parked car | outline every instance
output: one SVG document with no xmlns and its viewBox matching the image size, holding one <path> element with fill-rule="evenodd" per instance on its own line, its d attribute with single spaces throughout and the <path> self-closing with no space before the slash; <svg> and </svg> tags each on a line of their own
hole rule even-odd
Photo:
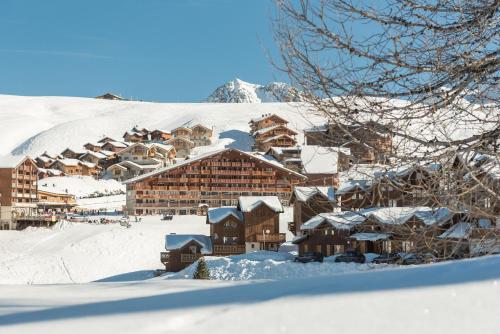
<svg viewBox="0 0 500 334">
<path fill-rule="evenodd" d="M 348 251 L 344 253 L 337 255 L 335 259 L 335 262 L 339 263 L 340 262 L 344 262 L 348 263 L 352 262 L 359 263 L 364 263 L 366 259 L 364 255 L 357 251 Z"/>
<path fill-rule="evenodd" d="M 171 220 L 173 219 L 173 215 L 171 215 L 165 214 L 164 216 L 163 214 L 162 220 Z"/>
<path fill-rule="evenodd" d="M 433 255 L 429 253 L 425 254 L 417 254 L 411 253 L 404 256 L 403 256 L 400 262 L 404 265 L 411 265 L 427 263 L 432 263 L 436 261 L 436 259 Z"/>
<path fill-rule="evenodd" d="M 397 253 L 383 253 L 379 256 L 375 258 L 374 258 L 372 262 L 378 264 L 392 264 L 400 262 L 402 260 L 401 256 Z"/>
<path fill-rule="evenodd" d="M 305 263 L 312 262 L 323 262 L 323 258 L 324 258 L 323 254 L 316 252 L 306 252 L 301 256 L 299 256 L 295 257 L 294 261 L 297 262 Z"/>
</svg>

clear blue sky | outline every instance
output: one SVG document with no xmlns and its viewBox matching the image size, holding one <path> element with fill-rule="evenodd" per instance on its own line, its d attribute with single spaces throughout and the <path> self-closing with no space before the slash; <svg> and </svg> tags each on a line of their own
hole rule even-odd
<svg viewBox="0 0 500 334">
<path fill-rule="evenodd" d="M 283 76 L 270 65 L 264 48 L 268 48 L 274 55 L 276 50 L 271 34 L 270 18 L 273 8 L 272 0 L 0 0 L 0 94 L 35 95 L 94 96 L 109 91 L 128 97 L 153 101 L 196 102 L 205 98 L 218 86 L 236 77 L 250 82 L 265 83 L 277 79 L 284 80 Z"/>
</svg>

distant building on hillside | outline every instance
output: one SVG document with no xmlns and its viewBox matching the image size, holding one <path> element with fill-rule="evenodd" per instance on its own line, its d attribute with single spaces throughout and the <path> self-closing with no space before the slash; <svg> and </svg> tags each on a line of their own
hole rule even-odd
<svg viewBox="0 0 500 334">
<path fill-rule="evenodd" d="M 117 95 L 110 93 L 105 93 L 105 94 L 95 97 L 97 99 L 114 100 L 126 101 L 127 99 L 124 98 L 118 95 Z"/>
<path fill-rule="evenodd" d="M 251 129 L 250 133 L 254 138 L 255 142 L 253 146 L 253 150 L 267 152 L 272 147 L 291 147 L 297 144 L 295 137 L 297 132 L 287 127 L 288 121 L 281 117 L 275 114 L 265 114 L 258 118 L 252 119 L 249 123 Z"/>
</svg>

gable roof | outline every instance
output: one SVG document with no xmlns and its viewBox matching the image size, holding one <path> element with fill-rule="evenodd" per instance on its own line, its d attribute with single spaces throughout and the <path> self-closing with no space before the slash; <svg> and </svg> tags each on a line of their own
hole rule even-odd
<svg viewBox="0 0 500 334">
<path fill-rule="evenodd" d="M 288 121 L 282 117 L 281 117 L 276 114 L 265 114 L 267 115 L 263 115 L 260 117 L 255 118 L 251 119 L 250 123 L 257 123 L 269 118 L 278 118 L 285 122 L 283 123 L 288 123 Z"/>
<path fill-rule="evenodd" d="M 275 212 L 280 213 L 284 212 L 283 206 L 277 196 L 240 196 L 238 199 L 238 206 L 241 212 L 250 212 L 261 205 L 265 205 Z"/>
<path fill-rule="evenodd" d="M 279 124 L 260 129 L 254 132 L 253 134 L 256 135 L 264 134 L 275 129 L 282 128 L 288 129 L 287 130 L 291 133 L 295 135 L 298 134 L 297 132 L 289 128 L 283 124 Z"/>
<path fill-rule="evenodd" d="M 208 127 L 201 124 L 197 124 L 191 127 L 191 129 L 194 129 L 200 127 L 210 131 L 212 131 L 212 129 Z"/>
<path fill-rule="evenodd" d="M 192 129 L 187 126 L 181 126 L 177 127 L 172 130 L 171 129 L 171 133 L 175 132 L 181 129 L 187 130 L 188 132 L 192 132 Z"/>
<path fill-rule="evenodd" d="M 235 207 L 220 207 L 218 208 L 211 208 L 208 210 L 207 219 L 208 222 L 213 224 L 221 222 L 221 221 L 230 216 L 232 216 L 238 220 L 242 222 L 243 222 L 243 215 L 241 211 L 240 211 Z"/>
<path fill-rule="evenodd" d="M 368 208 L 357 211 L 346 211 L 327 213 L 322 213 L 312 218 L 301 226 L 301 230 L 315 229 L 325 223 L 330 224 L 333 228 L 342 229 L 350 229 L 354 226 L 363 223 L 367 220 L 370 219 L 381 224 L 390 225 L 403 225 L 411 219 L 415 218 L 419 220 L 424 224 L 428 226 L 439 226 L 448 221 L 453 217 L 453 213 L 449 209 L 445 208 L 415 207 L 377 207 L 373 208 Z"/>
<path fill-rule="evenodd" d="M 293 193 L 294 197 L 300 202 L 306 202 L 316 195 L 320 196 L 331 202 L 335 201 L 335 192 L 333 187 L 329 186 L 295 186 Z"/>
<path fill-rule="evenodd" d="M 210 152 L 205 153 L 191 159 L 181 161 L 175 164 L 161 168 L 152 172 L 144 174 L 128 180 L 124 181 L 125 184 L 133 183 L 165 172 L 170 170 L 190 164 L 201 160 L 206 159 L 219 154 L 233 151 L 245 156 L 256 159 L 266 164 L 271 167 L 273 167 L 303 179 L 307 179 L 307 177 L 303 175 L 292 170 L 286 168 L 278 164 L 270 162 L 264 158 L 259 157 L 250 153 L 246 152 L 233 148 L 225 148 L 223 149 L 217 150 Z"/>
<path fill-rule="evenodd" d="M 0 156 L 0 168 L 16 168 L 27 160 L 31 161 L 32 164 L 36 166 L 36 163 L 30 157 L 26 156 L 22 157 L 16 156 Z"/>
<path fill-rule="evenodd" d="M 297 142 L 296 139 L 286 134 L 282 134 L 268 138 L 263 141 L 265 143 L 279 139 L 283 137 L 286 137 L 290 139 L 296 143 Z"/>
<path fill-rule="evenodd" d="M 211 237 L 204 235 L 188 234 L 184 235 L 180 234 L 169 234 L 165 236 L 165 250 L 176 250 L 181 248 L 190 242 L 193 241 L 197 243 L 201 246 L 201 254 L 212 254 L 212 246 Z"/>
<path fill-rule="evenodd" d="M 58 162 L 66 166 L 76 166 L 80 165 L 81 161 L 77 159 L 57 159 L 48 167 L 50 167 L 58 163 Z"/>
<path fill-rule="evenodd" d="M 180 140 L 188 143 L 194 146 L 194 142 L 187 138 L 182 136 L 178 137 L 174 137 L 164 142 L 164 144 L 171 145 L 171 143 L 175 142 L 176 140 Z"/>
</svg>

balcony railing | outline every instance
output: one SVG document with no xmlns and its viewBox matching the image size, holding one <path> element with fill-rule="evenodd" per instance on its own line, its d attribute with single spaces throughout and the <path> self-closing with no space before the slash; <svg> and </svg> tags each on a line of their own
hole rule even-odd
<svg viewBox="0 0 500 334">
<path fill-rule="evenodd" d="M 256 237 L 257 242 L 285 242 L 286 240 L 286 238 L 285 233 L 274 233 L 272 234 L 264 234 L 266 235 L 261 234 L 257 234 Z"/>
<path fill-rule="evenodd" d="M 190 263 L 194 262 L 199 258 L 201 257 L 201 254 L 181 254 L 181 263 Z"/>
<path fill-rule="evenodd" d="M 219 254 L 238 254 L 245 253 L 245 245 L 213 245 L 214 251 L 214 253 Z"/>
<path fill-rule="evenodd" d="M 169 261 L 170 256 L 169 252 L 161 252 L 160 255 L 161 262 L 165 264 L 166 263 Z"/>
</svg>

